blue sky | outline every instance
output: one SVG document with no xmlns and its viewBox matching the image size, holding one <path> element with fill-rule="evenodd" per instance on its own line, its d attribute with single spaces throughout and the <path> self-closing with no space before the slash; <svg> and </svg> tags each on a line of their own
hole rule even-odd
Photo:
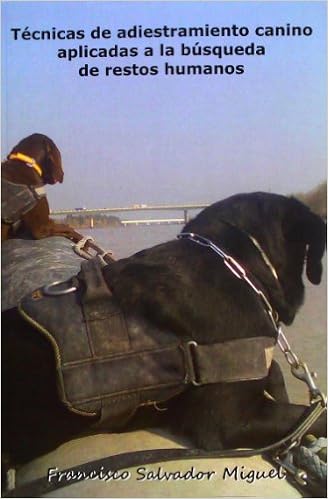
<svg viewBox="0 0 328 499">
<path fill-rule="evenodd" d="M 47 189 L 52 208 L 97 207 L 114 207 L 139 203 L 153 204 L 195 202 L 212 202 L 237 192 L 268 190 L 284 194 L 313 188 L 326 177 L 326 2 L 154 2 L 28 2 L 10 2 L 2 1 L 2 158 L 22 138 L 34 132 L 46 133 L 55 141 L 62 153 L 65 172 L 65 183 Z M 141 25 L 145 28 L 191 26 L 247 26 L 251 33 L 245 37 L 221 37 L 117 40 L 116 29 Z M 146 45 L 154 48 L 154 57 L 116 58 L 81 58 L 69 62 L 57 57 L 58 50 L 81 46 L 110 48 L 116 44 L 122 47 L 137 47 L 141 54 Z M 219 59 L 215 56 L 193 57 L 179 56 L 181 42 L 191 46 L 197 43 L 210 46 L 265 45 L 266 56 L 236 56 Z M 174 65 L 244 65 L 246 71 L 241 75 L 167 76 L 162 69 L 165 62 Z M 32 30 L 85 30 L 84 40 L 14 40 L 12 28 L 24 29 Z M 256 26 L 285 26 L 311 26 L 313 35 L 300 37 L 258 37 L 253 33 Z M 129 66 L 133 64 L 158 66 L 160 74 L 153 76 L 104 76 L 105 66 Z M 88 33 L 98 25 L 113 32 L 112 39 L 92 40 Z M 98 77 L 80 77 L 77 69 L 87 63 L 100 69 Z M 159 43 L 174 46 L 175 56 L 158 57 Z"/>
</svg>

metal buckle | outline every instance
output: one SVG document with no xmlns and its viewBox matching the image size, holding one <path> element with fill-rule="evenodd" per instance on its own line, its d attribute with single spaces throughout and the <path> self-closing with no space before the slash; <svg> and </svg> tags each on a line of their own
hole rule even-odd
<svg viewBox="0 0 328 499">
<path fill-rule="evenodd" d="M 310 404 L 313 404 L 319 400 L 320 400 L 322 407 L 326 407 L 327 401 L 326 397 L 323 393 L 317 386 L 314 380 L 317 378 L 317 374 L 310 371 L 306 363 L 300 360 L 291 348 L 288 341 L 280 326 L 278 332 L 278 337 L 277 342 L 287 361 L 290 366 L 291 372 L 293 376 L 302 381 L 307 385 L 310 395 Z"/>
<path fill-rule="evenodd" d="M 194 385 L 195 386 L 200 386 L 203 384 L 197 379 L 197 375 L 195 367 L 195 354 L 194 350 L 198 347 L 198 343 L 197 342 L 192 340 L 193 341 L 189 341 L 185 344 L 186 348 L 184 350 L 185 354 L 186 352 L 186 356 L 188 371 L 188 377 L 187 381 Z"/>
<path fill-rule="evenodd" d="M 310 403 L 313 403 L 319 399 L 321 399 L 322 406 L 326 406 L 326 397 L 323 393 L 317 386 L 314 381 L 317 377 L 317 372 L 310 372 L 309 368 L 305 362 L 299 362 L 299 366 L 293 365 L 291 367 L 291 371 L 294 376 L 298 379 L 306 383 L 308 387 L 311 397 Z"/>
<path fill-rule="evenodd" d="M 93 237 L 89 236 L 84 237 L 72 247 L 75 253 L 84 258 L 88 260 L 96 256 L 100 256 L 103 260 L 107 255 L 112 258 L 113 252 L 110 250 L 106 251 L 95 243 Z M 92 254 L 89 250 L 92 250 L 96 253 Z"/>
<path fill-rule="evenodd" d="M 307 479 L 308 479 L 306 471 L 296 467 L 292 461 L 292 456 L 287 454 L 284 459 L 281 459 L 281 456 L 277 456 L 273 457 L 273 460 L 286 472 L 293 476 L 293 477 L 298 484 L 302 486 L 306 486 L 307 484 Z"/>
</svg>

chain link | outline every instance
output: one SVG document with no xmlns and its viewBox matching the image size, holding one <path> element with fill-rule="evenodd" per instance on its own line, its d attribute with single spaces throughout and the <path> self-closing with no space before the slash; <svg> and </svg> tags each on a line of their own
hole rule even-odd
<svg viewBox="0 0 328 499">
<path fill-rule="evenodd" d="M 277 312 L 273 309 L 269 301 L 262 291 L 256 286 L 248 276 L 246 270 L 230 255 L 229 255 L 211 241 L 204 237 L 194 233 L 181 233 L 176 236 L 180 239 L 185 238 L 191 240 L 196 243 L 202 246 L 209 248 L 219 255 L 223 260 L 227 268 L 239 279 L 244 280 L 259 297 L 261 300 L 270 318 L 277 333 L 279 334 L 278 320 L 279 320 Z"/>
<path fill-rule="evenodd" d="M 301 365 L 299 360 L 296 354 L 293 352 L 289 343 L 280 326 L 278 328 L 278 335 L 277 342 L 288 363 L 291 367 L 292 368 L 297 369 Z"/>
<path fill-rule="evenodd" d="M 237 278 L 245 281 L 249 286 L 260 298 L 268 314 L 277 333 L 277 342 L 285 358 L 291 369 L 293 376 L 306 383 L 310 393 L 310 400 L 311 404 L 319 400 L 323 408 L 326 404 L 326 397 L 317 387 L 314 381 L 316 377 L 316 373 L 311 373 L 306 364 L 299 359 L 292 349 L 279 323 L 279 318 L 277 313 L 272 307 L 269 301 L 265 295 L 252 281 L 248 276 L 246 271 L 234 258 L 227 254 L 210 240 L 197 234 L 191 233 L 181 233 L 176 237 L 188 239 L 202 246 L 210 248 L 223 259 L 224 263 Z"/>
<path fill-rule="evenodd" d="M 316 372 L 310 372 L 310 371 L 306 363 L 298 359 L 298 357 L 292 350 L 289 343 L 280 326 L 279 327 L 278 338 L 277 340 L 278 344 L 286 359 L 291 368 L 291 372 L 293 376 L 302 381 L 306 383 L 310 393 L 310 403 L 313 403 L 318 400 L 322 400 L 321 401 L 322 406 L 326 406 L 327 401 L 325 396 L 318 388 L 314 380 L 318 377 Z"/>
<path fill-rule="evenodd" d="M 279 317 L 276 311 L 272 307 L 269 301 L 265 295 L 252 281 L 248 276 L 246 270 L 232 257 L 228 255 L 209 240 L 203 237 L 193 233 L 181 233 L 177 238 L 187 238 L 198 244 L 209 248 L 219 255 L 229 270 L 239 279 L 244 280 L 248 285 L 260 298 L 272 322 L 274 328 L 277 333 L 277 342 L 286 360 L 290 367 L 292 375 L 298 379 L 306 383 L 309 392 L 311 409 L 310 413 L 304 421 L 298 426 L 293 435 L 288 446 L 284 450 L 280 450 L 274 459 L 286 471 L 292 474 L 297 482 L 302 485 L 307 485 L 307 474 L 302 470 L 293 465 L 288 459 L 292 448 L 299 446 L 302 436 L 311 428 L 313 424 L 326 409 L 327 401 L 326 397 L 317 387 L 315 383 L 316 373 L 311 373 L 306 363 L 302 362 L 294 352 L 291 347 L 279 323 Z"/>
</svg>

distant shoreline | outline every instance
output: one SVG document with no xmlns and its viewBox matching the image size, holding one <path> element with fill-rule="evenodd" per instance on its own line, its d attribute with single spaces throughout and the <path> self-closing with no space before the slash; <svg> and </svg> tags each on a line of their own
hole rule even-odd
<svg viewBox="0 0 328 499">
<path fill-rule="evenodd" d="M 119 227 L 123 225 L 119 217 L 111 215 L 105 215 L 101 214 L 93 215 L 78 213 L 75 215 L 66 215 L 64 218 L 60 219 L 60 222 L 67 224 L 75 228 L 86 229 L 94 228 L 111 227 Z"/>
</svg>

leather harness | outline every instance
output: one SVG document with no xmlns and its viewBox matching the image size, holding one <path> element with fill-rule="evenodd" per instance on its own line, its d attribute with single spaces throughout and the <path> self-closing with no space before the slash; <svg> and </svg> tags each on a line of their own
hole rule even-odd
<svg viewBox="0 0 328 499">
<path fill-rule="evenodd" d="M 82 264 L 80 274 L 72 279 L 72 286 L 67 289 L 67 283 L 57 283 L 38 289 L 22 301 L 19 307 L 20 313 L 49 339 L 55 350 L 59 384 L 62 401 L 72 410 L 91 415 L 90 408 L 100 412 L 100 422 L 105 419 L 118 408 L 117 415 L 124 410 L 124 397 L 132 395 L 132 413 L 140 404 L 161 401 L 182 391 L 191 384 L 196 386 L 208 383 L 231 382 L 249 379 L 259 379 L 266 376 L 271 362 L 274 338 L 264 337 L 240 339 L 208 345 L 200 345 L 187 339 L 180 340 L 168 331 L 157 329 L 139 317 L 123 315 L 102 276 L 103 260 L 99 256 Z M 284 438 L 270 445 L 256 449 L 234 449 L 219 451 L 204 451 L 200 449 L 156 449 L 119 454 L 86 463 L 75 468 L 79 473 L 105 466 L 113 471 L 136 465 L 173 460 L 203 458 L 244 457 L 260 454 L 287 470 L 287 476 L 298 489 L 300 485 L 321 494 L 326 482 L 318 484 L 318 477 L 309 475 L 303 483 L 298 469 L 290 463 L 290 453 L 326 409 L 326 397 L 317 389 L 312 376 L 306 365 L 295 356 L 274 316 L 273 310 L 261 292 L 254 286 L 242 267 L 207 239 L 193 234 L 184 234 L 184 236 L 219 253 L 227 266 L 237 277 L 244 280 L 256 292 L 263 303 L 278 335 L 278 343 L 291 367 L 292 374 L 307 384 L 310 396 L 310 406 L 306 408 L 300 421 Z M 35 497 L 67 485 L 66 481 L 50 483 L 46 476 L 7 492 L 6 497 Z M 76 385 L 70 372 L 79 378 L 80 368 L 87 370 L 87 387 Z M 83 397 L 91 385 L 97 394 L 88 399 Z M 149 386 L 142 379 L 145 372 L 150 376 L 146 378 L 154 384 Z M 66 310 L 63 303 L 69 296 L 71 300 Z M 73 329 L 66 329 L 75 317 Z M 115 370 L 115 366 L 126 367 L 123 371 Z M 164 380 L 164 386 L 159 381 L 162 375 Z M 295 368 L 301 368 L 301 373 L 297 374 Z M 128 368 L 129 359 L 134 360 Z M 75 344 L 77 337 L 82 341 Z"/>
<path fill-rule="evenodd" d="M 267 377 L 276 337 L 259 337 L 236 339 L 222 343 L 198 344 L 190 338 L 180 338 L 170 331 L 155 326 L 142 317 L 123 313 L 106 283 L 102 275 L 103 260 L 96 257 L 82 263 L 80 273 L 71 280 L 71 288 L 67 283 L 58 283 L 38 289 L 23 299 L 19 305 L 20 314 L 49 340 L 54 349 L 60 399 L 70 410 L 86 416 L 98 416 L 99 422 L 120 421 L 123 425 L 139 406 L 159 403 L 169 399 L 180 393 L 190 386 L 197 386 L 205 384 L 259 379 Z"/>
<path fill-rule="evenodd" d="M 4 178 L 1 179 L 1 218 L 4 223 L 9 224 L 14 224 L 20 220 L 22 216 L 36 206 L 40 198 L 45 195 L 43 187 L 39 188 L 22 184 L 18 184 L 11 182 Z"/>
</svg>

